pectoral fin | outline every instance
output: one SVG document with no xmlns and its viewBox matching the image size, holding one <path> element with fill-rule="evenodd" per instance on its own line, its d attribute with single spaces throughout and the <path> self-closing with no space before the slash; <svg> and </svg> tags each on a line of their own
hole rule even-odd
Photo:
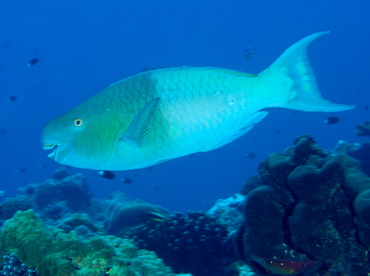
<svg viewBox="0 0 370 276">
<path fill-rule="evenodd" d="M 153 113 L 156 108 L 160 98 L 156 98 L 147 103 L 139 112 L 135 117 L 120 140 L 121 141 L 131 145 L 137 148 L 142 146 L 142 143 L 146 140 L 148 135 L 148 131 L 149 121 Z"/>
</svg>

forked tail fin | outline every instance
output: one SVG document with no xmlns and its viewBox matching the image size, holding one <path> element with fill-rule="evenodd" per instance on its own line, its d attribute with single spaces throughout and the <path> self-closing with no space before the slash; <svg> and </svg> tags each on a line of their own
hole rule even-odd
<svg viewBox="0 0 370 276">
<path fill-rule="evenodd" d="M 310 43 L 328 32 L 319 32 L 306 37 L 296 43 L 287 49 L 267 70 L 283 70 L 284 74 L 289 77 L 293 81 L 293 85 L 291 87 L 287 101 L 279 106 L 295 110 L 308 111 L 331 112 L 343 111 L 352 109 L 356 106 L 352 105 L 337 104 L 323 98 L 319 91 L 314 73 L 307 54 L 307 48 Z"/>
</svg>

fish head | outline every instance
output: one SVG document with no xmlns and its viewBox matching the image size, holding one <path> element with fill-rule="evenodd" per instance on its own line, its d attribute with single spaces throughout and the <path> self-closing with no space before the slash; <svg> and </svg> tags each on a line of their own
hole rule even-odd
<svg viewBox="0 0 370 276">
<path fill-rule="evenodd" d="M 98 169 L 104 169 L 104 165 L 109 159 L 113 151 L 115 136 L 117 133 L 110 120 L 106 120 L 106 114 L 102 111 L 91 110 L 87 109 L 82 105 L 52 120 L 45 125 L 42 132 L 42 145 L 44 150 L 54 150 L 48 156 L 53 160 L 61 164 L 79 168 Z"/>
</svg>

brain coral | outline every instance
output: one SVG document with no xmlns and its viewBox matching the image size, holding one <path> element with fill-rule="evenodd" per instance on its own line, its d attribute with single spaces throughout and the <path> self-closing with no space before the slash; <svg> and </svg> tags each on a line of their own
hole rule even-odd
<svg viewBox="0 0 370 276">
<path fill-rule="evenodd" d="M 129 240 L 122 239 L 112 236 L 97 236 L 84 240 L 79 239 L 74 231 L 67 234 L 57 230 L 53 230 L 45 226 L 43 222 L 35 215 L 32 210 L 23 211 L 19 211 L 9 220 L 5 221 L 0 236 L 0 246 L 2 254 L 11 253 L 15 253 L 22 262 L 35 268 L 39 276 L 45 276 L 49 275 L 58 276 L 71 276 L 84 275 L 88 276 L 117 275 L 123 276 L 150 275 L 157 276 L 174 275 L 153 252 L 142 250 L 138 250 L 134 244 Z"/>
<path fill-rule="evenodd" d="M 319 148 L 311 137 L 303 136 L 296 140 L 295 146 L 287 149 L 284 154 L 274 153 L 270 154 L 266 160 L 260 164 L 259 170 L 262 181 L 261 186 L 248 193 L 244 208 L 244 222 L 235 236 L 235 244 L 240 257 L 253 267 L 254 271 L 260 275 L 270 275 L 271 270 L 269 266 L 277 260 L 283 260 L 279 264 L 285 265 L 284 261 L 288 260 L 291 267 L 290 273 L 274 272 L 286 275 L 294 273 L 299 270 L 310 276 L 325 275 L 367 275 L 370 270 L 369 255 L 368 251 L 370 246 L 370 180 L 361 170 L 361 163 L 345 154 L 330 154 Z M 310 260 L 316 265 L 306 269 L 294 270 L 297 265 Z"/>
</svg>

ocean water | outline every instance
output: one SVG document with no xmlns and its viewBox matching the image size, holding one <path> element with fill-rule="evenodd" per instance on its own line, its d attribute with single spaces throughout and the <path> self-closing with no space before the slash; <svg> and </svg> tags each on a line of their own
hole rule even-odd
<svg viewBox="0 0 370 276">
<path fill-rule="evenodd" d="M 281 152 L 301 134 L 310 134 L 323 148 L 333 149 L 339 140 L 358 143 L 369 139 L 354 136 L 355 125 L 369 119 L 370 91 L 368 76 L 370 69 L 370 33 L 369 22 L 370 2 L 363 0 L 355 1 L 295 1 L 191 0 L 79 1 L 36 1 L 2 0 L 0 5 L 0 190 L 5 191 L 5 197 L 15 196 L 18 188 L 50 178 L 54 170 L 62 166 L 47 158 L 48 152 L 42 150 L 40 139 L 41 131 L 45 123 L 75 106 L 112 83 L 148 68 L 175 66 L 212 66 L 239 70 L 250 73 L 258 73 L 266 68 L 288 47 L 307 35 L 320 31 L 330 31 L 329 35 L 322 37 L 310 46 L 309 54 L 323 97 L 339 103 L 356 104 L 357 109 L 339 113 L 311 113 L 280 109 L 270 109 L 270 115 L 244 136 L 231 144 L 217 150 L 181 158 L 147 169 L 116 173 L 116 179 L 108 180 L 100 177 L 96 171 L 69 168 L 70 174 L 81 173 L 85 175 L 95 197 L 104 198 L 115 191 L 122 191 L 130 197 L 161 205 L 172 211 L 207 210 L 217 199 L 228 197 L 241 190 L 243 183 L 257 171 L 258 165 L 270 152 Z M 328 116 L 337 116 L 341 120 L 336 124 L 328 125 L 323 122 Z M 134 182 L 130 184 L 121 183 L 120 178 L 130 178 Z M 33 58 L 39 59 L 34 66 L 26 66 Z"/>
</svg>

